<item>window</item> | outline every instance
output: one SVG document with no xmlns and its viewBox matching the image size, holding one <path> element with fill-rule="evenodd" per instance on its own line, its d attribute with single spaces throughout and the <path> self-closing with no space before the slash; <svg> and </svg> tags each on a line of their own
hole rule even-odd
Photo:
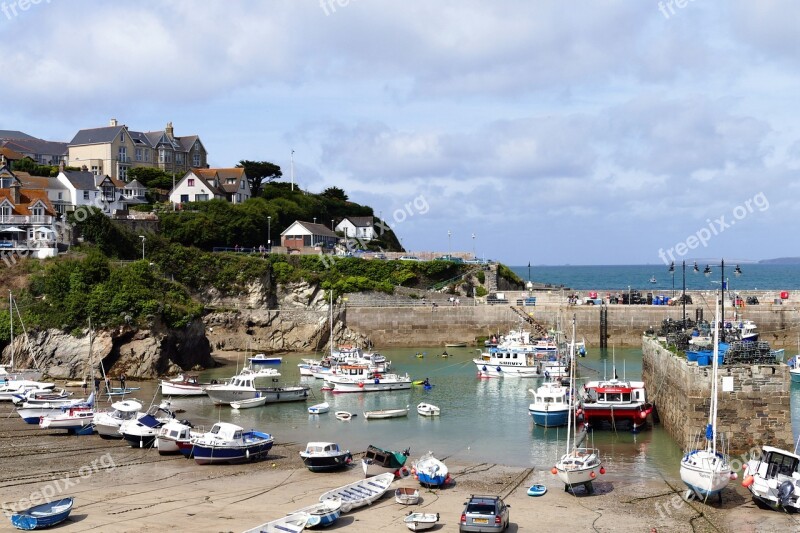
<svg viewBox="0 0 800 533">
<path fill-rule="evenodd" d="M 196 145 L 195 150 L 195 151 L 193 155 L 193 166 L 196 167 L 200 167 L 201 165 L 201 155 L 198 150 L 198 148 Z"/>
<path fill-rule="evenodd" d="M 150 150 L 148 149 L 144 149 L 144 161 L 146 162 L 150 162 Z"/>
<path fill-rule="evenodd" d="M 0 219 L 4 219 L 4 220 L 11 216 L 11 207 L 7 206 L 4 206 L 0 207 Z"/>
<path fill-rule="evenodd" d="M 160 163 L 164 163 L 166 159 L 166 150 L 162 148 L 158 150 L 159 157 L 159 161 Z"/>
<path fill-rule="evenodd" d="M 90 199 L 89 191 L 83 191 L 83 198 L 85 201 L 89 201 Z"/>
<path fill-rule="evenodd" d="M 209 197 L 209 195 L 207 194 L 198 194 L 196 195 L 195 196 L 195 201 L 208 201 Z"/>
<path fill-rule="evenodd" d="M 190 187 L 194 187 L 195 183 L 195 181 L 193 178 L 189 178 L 187 181 L 187 185 Z"/>
<path fill-rule="evenodd" d="M 234 184 L 236 183 L 236 179 L 234 178 L 229 178 L 226 180 L 226 184 Z"/>
<path fill-rule="evenodd" d="M 62 192 L 58 192 L 58 200 L 63 200 L 63 194 Z"/>
<path fill-rule="evenodd" d="M 189 201 L 189 195 L 187 194 L 182 194 L 180 197 L 180 202 L 183 203 L 188 203 Z"/>
<path fill-rule="evenodd" d="M 176 164 L 183 164 L 183 154 L 181 153 L 176 153 L 175 156 L 175 160 Z"/>
<path fill-rule="evenodd" d="M 135 155 L 136 161 L 142 161 L 143 157 L 143 152 L 142 148 L 136 148 L 135 151 Z"/>
<path fill-rule="evenodd" d="M 99 167 L 95 165 L 91 167 L 91 171 L 93 175 L 99 175 L 100 171 Z"/>
<path fill-rule="evenodd" d="M 118 150 L 118 160 L 121 162 L 128 162 L 127 157 L 127 148 L 124 146 L 120 146 Z"/>
<path fill-rule="evenodd" d="M 120 137 L 120 142 L 124 142 L 124 132 L 121 132 Z"/>
<path fill-rule="evenodd" d="M 128 167 L 126 166 L 120 166 L 119 168 L 118 177 L 120 180 L 128 182 L 127 181 L 127 177 Z"/>
<path fill-rule="evenodd" d="M 168 150 L 165 151 L 166 155 L 166 162 L 171 163 L 172 161 L 172 151 Z"/>
<path fill-rule="evenodd" d="M 241 203 L 241 194 L 238 194 L 237 192 L 236 197 L 236 203 Z"/>
</svg>

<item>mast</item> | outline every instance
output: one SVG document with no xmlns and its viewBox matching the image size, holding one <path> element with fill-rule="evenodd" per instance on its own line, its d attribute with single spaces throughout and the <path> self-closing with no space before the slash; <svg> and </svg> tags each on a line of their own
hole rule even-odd
<svg viewBox="0 0 800 533">
<path fill-rule="evenodd" d="M 711 386 L 711 402 L 709 414 L 709 423 L 706 432 L 706 438 L 710 440 L 709 446 L 712 453 L 716 454 L 716 427 L 717 405 L 717 381 L 720 327 L 716 327 L 714 332 L 713 341 L 712 383 Z M 719 302 L 715 303 L 715 319 L 719 317 Z"/>
<path fill-rule="evenodd" d="M 9 290 L 9 304 L 10 326 L 10 341 L 11 359 L 10 357 L 11 370 L 13 373 L 14 369 L 14 343 L 13 320 L 13 298 L 11 290 Z"/>
<path fill-rule="evenodd" d="M 330 358 L 333 359 L 333 354 L 334 348 L 333 344 L 334 340 L 333 335 L 333 290 L 331 289 L 329 309 L 329 326 L 330 332 L 329 345 Z"/>
<path fill-rule="evenodd" d="M 574 363 L 574 351 L 576 315 L 573 313 L 572 326 L 572 343 L 569 349 L 570 365 L 570 391 L 569 389 L 570 398 L 567 431 L 567 454 L 570 454 L 572 444 L 570 441 L 573 425 L 576 433 L 577 429 L 574 413 L 576 395 L 574 389 L 575 372 Z"/>
</svg>

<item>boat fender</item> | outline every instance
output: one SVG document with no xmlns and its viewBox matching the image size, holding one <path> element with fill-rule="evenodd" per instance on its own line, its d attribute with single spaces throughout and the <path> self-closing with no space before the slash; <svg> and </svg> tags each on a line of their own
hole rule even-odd
<svg viewBox="0 0 800 533">
<path fill-rule="evenodd" d="M 593 479 L 597 476 L 596 475 L 594 471 L 590 472 L 590 478 Z"/>
<path fill-rule="evenodd" d="M 276 400 L 279 400 L 280 398 L 280 393 L 277 393 L 276 396 Z"/>
<path fill-rule="evenodd" d="M 410 474 L 408 468 L 404 467 L 400 470 L 401 476 L 402 477 L 408 477 Z"/>
<path fill-rule="evenodd" d="M 359 385 L 358 383 L 359 388 L 363 388 L 364 387 L 364 383 L 363 382 L 359 382 Z"/>
<path fill-rule="evenodd" d="M 245 452 L 245 455 L 248 460 L 250 457 L 250 452 L 248 448 Z"/>
<path fill-rule="evenodd" d="M 551 472 L 553 475 L 557 474 L 557 468 L 554 466 L 551 470 Z"/>
<path fill-rule="evenodd" d="M 497 366 L 496 368 L 497 372 L 501 372 L 502 370 L 500 366 Z"/>
<path fill-rule="evenodd" d="M 487 367 L 485 364 L 482 368 L 482 369 L 484 372 L 487 371 Z"/>
<path fill-rule="evenodd" d="M 735 472 L 731 472 L 730 475 L 730 480 L 734 480 L 738 479 L 738 474 Z"/>
<path fill-rule="evenodd" d="M 601 467 L 599 471 L 601 475 L 604 475 L 606 472 L 605 468 L 603 467 Z"/>
<path fill-rule="evenodd" d="M 754 478 L 752 475 L 748 475 L 746 476 L 745 476 L 742 482 L 742 486 L 746 488 L 749 488 L 754 482 Z"/>
<path fill-rule="evenodd" d="M 379 384 L 380 383 L 380 379 L 376 378 L 374 381 L 375 384 Z"/>
</svg>

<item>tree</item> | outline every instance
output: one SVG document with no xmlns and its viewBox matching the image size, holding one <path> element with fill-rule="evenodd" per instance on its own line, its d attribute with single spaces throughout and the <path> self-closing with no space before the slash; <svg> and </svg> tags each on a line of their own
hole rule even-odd
<svg viewBox="0 0 800 533">
<path fill-rule="evenodd" d="M 269 183 L 276 179 L 282 177 L 282 172 L 279 166 L 267 161 L 257 161 L 241 160 L 237 166 L 239 168 L 244 168 L 251 190 L 251 196 L 255 197 L 259 196 L 262 189 L 262 185 L 265 181 Z"/>
<path fill-rule="evenodd" d="M 140 167 L 135 167 L 128 170 L 128 176 L 131 180 L 134 179 L 141 183 L 145 187 L 149 188 L 172 189 L 173 179 L 173 175 L 169 174 L 158 168 Z M 176 184 L 182 177 L 182 175 L 175 175 Z"/>
<path fill-rule="evenodd" d="M 338 187 L 333 186 L 326 189 L 322 192 L 322 196 L 333 199 L 337 199 L 343 201 L 347 201 L 348 197 L 344 190 Z"/>
</svg>

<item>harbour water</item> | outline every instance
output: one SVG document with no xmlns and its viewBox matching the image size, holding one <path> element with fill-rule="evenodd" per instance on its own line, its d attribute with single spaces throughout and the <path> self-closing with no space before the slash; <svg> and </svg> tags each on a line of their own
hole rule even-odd
<svg viewBox="0 0 800 533">
<path fill-rule="evenodd" d="M 578 290 L 622 290 L 630 287 L 635 290 L 658 291 L 671 291 L 673 287 L 673 277 L 667 265 L 661 263 L 653 265 L 540 266 L 533 265 L 530 269 L 531 279 L 536 282 L 563 286 Z M 725 277 L 729 279 L 729 290 L 793 290 L 800 289 L 800 265 L 792 265 L 741 263 L 742 276 L 734 276 L 735 261 L 726 261 Z M 718 288 L 721 275 L 719 267 L 712 266 L 720 261 L 698 261 L 699 273 L 693 273 L 694 262 L 686 261 L 686 288 L 692 290 L 708 290 Z M 682 265 L 677 261 L 674 276 L 675 289 L 680 291 L 683 281 Z M 529 270 L 527 266 L 510 267 L 521 279 L 528 280 Z M 712 274 L 707 277 L 702 274 L 707 263 L 711 264 Z M 655 284 L 650 283 L 651 276 L 657 280 Z"/>
<path fill-rule="evenodd" d="M 297 366 L 301 355 L 283 356 L 281 383 L 304 383 L 312 386 L 313 396 L 306 402 L 270 404 L 262 408 L 234 411 L 226 406 L 213 406 L 208 398 L 172 399 L 173 407 L 185 410 L 180 416 L 207 428 L 219 419 L 269 432 L 280 442 L 334 441 L 354 452 L 363 451 L 370 444 L 397 450 L 410 447 L 413 456 L 432 450 L 438 456 L 478 463 L 495 463 L 549 470 L 566 447 L 566 428 L 542 428 L 534 425 L 528 411 L 531 396 L 527 389 L 538 386 L 539 379 L 478 379 L 472 359 L 476 353 L 475 348 L 450 348 L 448 358 L 439 357 L 443 348 L 407 348 L 381 351 L 400 373 L 408 372 L 414 380 L 428 378 L 434 387 L 427 391 L 420 387 L 389 393 L 334 394 L 321 391 L 322 380 L 300 376 Z M 594 445 L 599 448 L 611 478 L 677 478 L 681 449 L 658 424 L 640 432 L 599 430 L 593 432 Z M 606 351 L 591 348 L 587 357 L 578 360 L 580 379 L 594 379 L 612 375 L 612 359 L 616 362 L 617 376 L 638 379 L 641 374 L 641 349 Z M 365 410 L 403 407 L 408 405 L 412 408 L 407 418 L 367 421 L 362 417 Z M 415 405 L 423 401 L 437 405 L 442 409 L 441 417 L 427 418 L 416 415 Z M 236 371 L 232 365 L 201 373 L 202 380 L 228 377 Z M 331 403 L 331 412 L 321 415 L 307 415 L 306 407 L 323 401 Z M 800 401 L 800 386 L 793 389 L 793 422 L 797 433 Z M 154 396 L 156 383 L 144 383 L 137 397 L 144 400 Z M 338 421 L 332 414 L 337 410 L 346 410 L 359 415 L 348 422 Z"/>
</svg>

